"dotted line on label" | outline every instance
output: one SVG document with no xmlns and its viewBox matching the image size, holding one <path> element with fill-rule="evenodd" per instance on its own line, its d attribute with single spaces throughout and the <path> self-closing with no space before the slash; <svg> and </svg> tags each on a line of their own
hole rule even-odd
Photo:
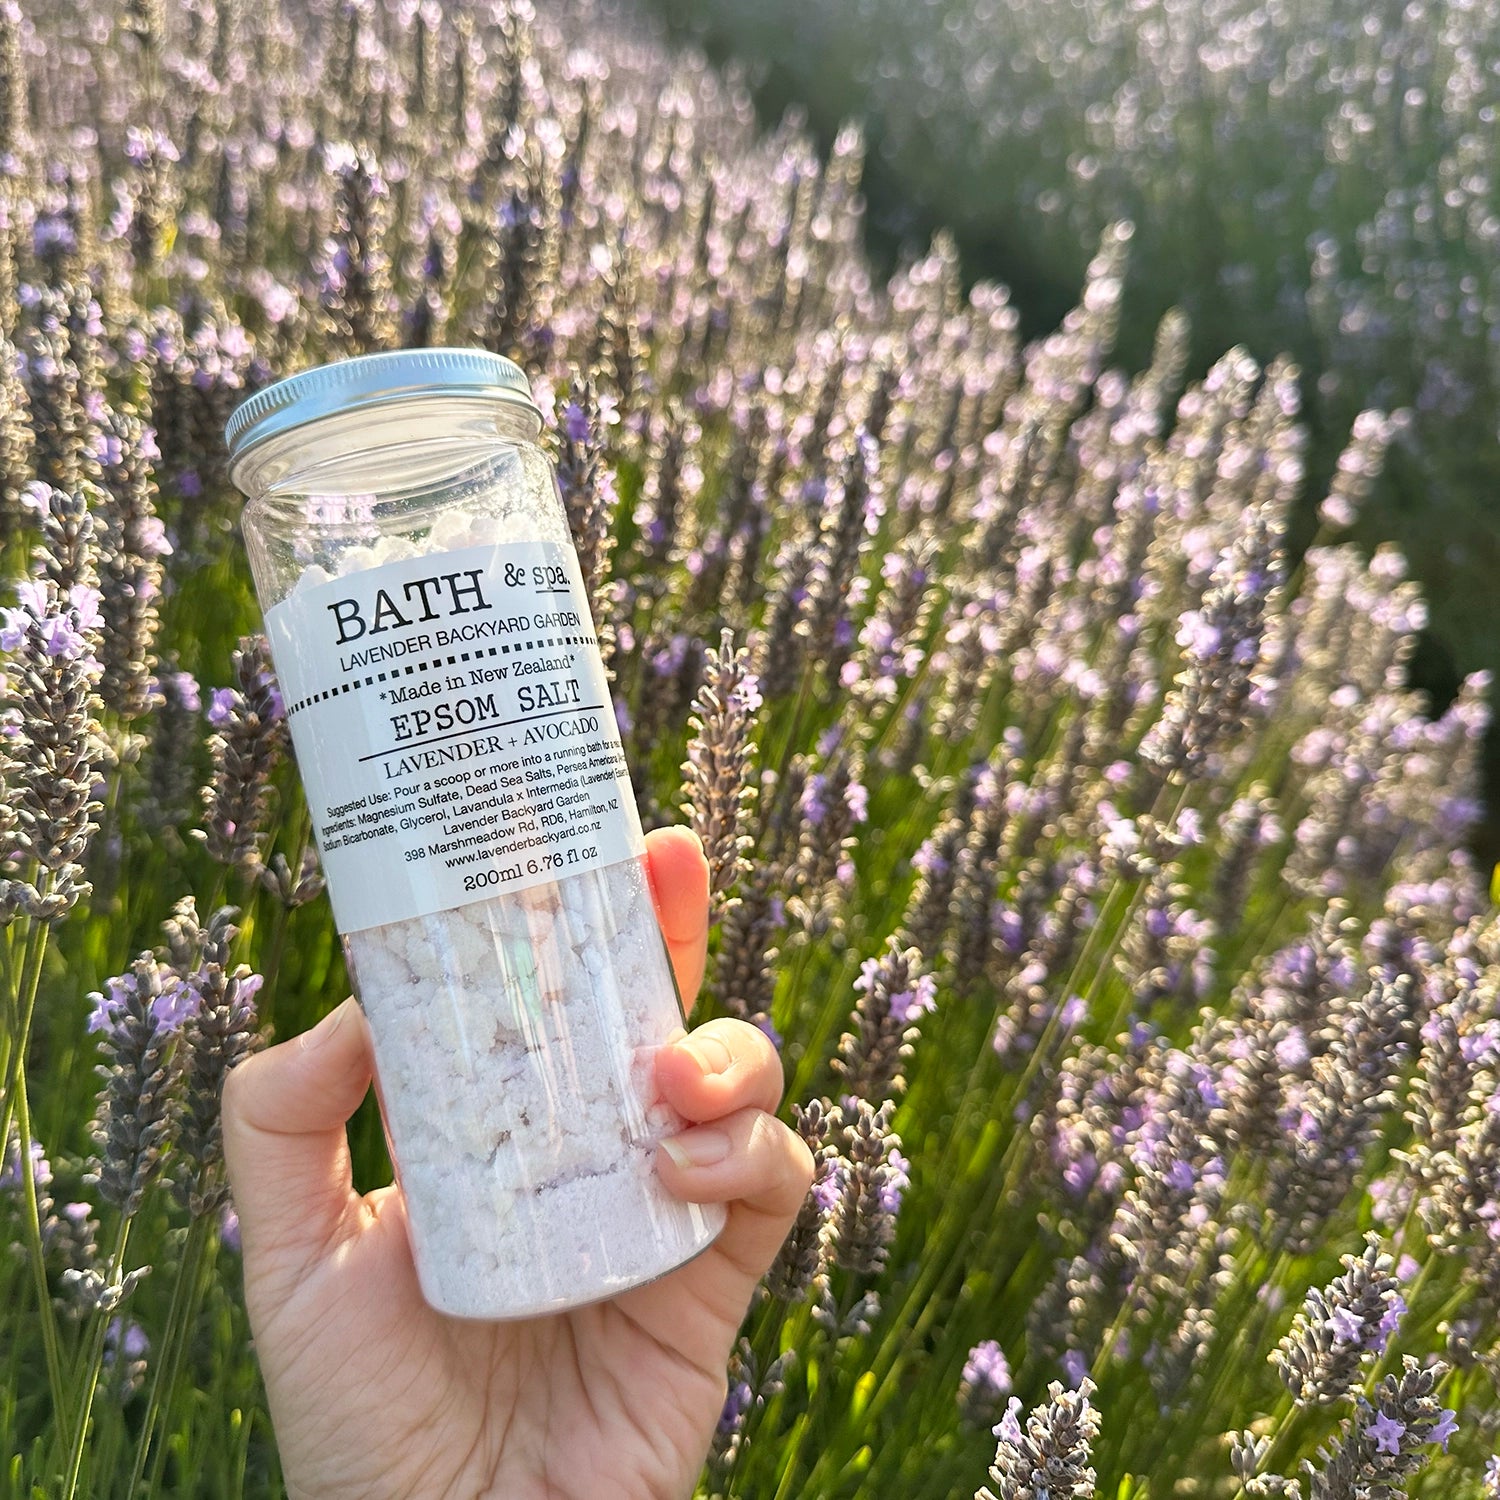
<svg viewBox="0 0 1500 1500">
<path fill-rule="evenodd" d="M 287 707 L 288 715 L 295 714 L 317 703 L 391 681 L 495 657 L 563 646 L 598 646 L 598 639 L 590 635 L 570 635 L 475 649 L 446 656 L 437 656 L 425 661 L 409 663 L 362 676 L 357 674 L 329 688 L 308 695 Z"/>
</svg>

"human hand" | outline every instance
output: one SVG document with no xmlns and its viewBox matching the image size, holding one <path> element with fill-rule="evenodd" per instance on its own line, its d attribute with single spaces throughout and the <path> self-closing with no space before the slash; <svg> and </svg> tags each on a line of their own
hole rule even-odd
<svg viewBox="0 0 1500 1500">
<path fill-rule="evenodd" d="M 345 1125 L 372 1081 L 371 1047 L 362 1012 L 348 999 L 309 1032 L 251 1057 L 228 1077 L 224 1097 L 224 1148 L 241 1228 L 246 1298 L 288 1489 L 298 1497 L 501 1497 L 505 1500 L 677 1500 L 693 1491 L 726 1395 L 725 1365 L 754 1289 L 784 1240 L 812 1181 L 812 1156 L 797 1134 L 774 1117 L 783 1086 L 781 1061 L 763 1032 L 743 1021 L 716 1018 L 659 1053 L 656 1078 L 662 1095 L 692 1125 L 716 1123 L 731 1147 L 717 1164 L 684 1168 L 659 1150 L 656 1166 L 667 1189 L 687 1201 L 728 1203 L 728 1223 L 710 1249 L 663 1278 L 605 1301 L 544 1317 L 495 1324 L 456 1320 L 433 1311 L 422 1298 L 407 1238 L 404 1200 L 395 1185 L 360 1196 L 353 1190 Z M 668 828 L 647 837 L 649 869 L 658 912 L 685 1005 L 691 1007 L 704 974 L 709 884 L 700 844 L 685 830 Z"/>
</svg>

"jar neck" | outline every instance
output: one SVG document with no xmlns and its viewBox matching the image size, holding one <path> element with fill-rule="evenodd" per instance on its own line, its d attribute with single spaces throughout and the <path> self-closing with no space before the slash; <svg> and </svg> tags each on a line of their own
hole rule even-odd
<svg viewBox="0 0 1500 1500">
<path fill-rule="evenodd" d="M 235 483 L 251 498 L 273 504 L 280 498 L 295 502 L 310 496 L 334 498 L 399 494 L 405 491 L 440 486 L 480 464 L 498 450 L 536 442 L 540 423 L 534 413 L 515 403 L 480 399 L 413 397 L 375 407 L 330 415 L 255 445 L 234 463 Z"/>
</svg>

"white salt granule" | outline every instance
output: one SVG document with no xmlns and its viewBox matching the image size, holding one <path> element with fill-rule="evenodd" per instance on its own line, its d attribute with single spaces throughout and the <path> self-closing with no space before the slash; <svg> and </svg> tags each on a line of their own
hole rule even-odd
<svg viewBox="0 0 1500 1500">
<path fill-rule="evenodd" d="M 663 1274 L 708 1246 L 726 1221 L 724 1206 L 687 1204 L 665 1191 L 654 1169 L 655 1143 L 685 1124 L 654 1091 L 654 1053 L 683 1021 L 641 858 L 522 888 L 434 914 L 349 933 L 345 940 L 356 988 L 372 1028 L 380 1099 L 394 1163 L 408 1206 L 414 1256 L 424 1294 L 431 1305 L 451 1315 L 486 1318 L 532 1316 L 608 1296 Z M 424 546 L 393 537 L 351 547 L 339 557 L 338 576 L 424 553 L 504 540 L 502 519 L 454 510 L 438 519 Z M 296 586 L 311 587 L 336 575 L 309 566 Z"/>
<path fill-rule="evenodd" d="M 408 1201 L 418 1273 L 429 1302 L 447 1313 L 472 1317 L 522 1316 L 604 1296 L 651 1279 L 710 1244 L 724 1222 L 723 1206 L 687 1204 L 665 1192 L 654 1171 L 655 1142 L 685 1124 L 654 1092 L 654 1053 L 681 1018 L 642 863 L 630 861 L 424 917 L 349 934 L 348 951 L 374 1039 L 381 1100 L 400 1181 Z"/>
</svg>

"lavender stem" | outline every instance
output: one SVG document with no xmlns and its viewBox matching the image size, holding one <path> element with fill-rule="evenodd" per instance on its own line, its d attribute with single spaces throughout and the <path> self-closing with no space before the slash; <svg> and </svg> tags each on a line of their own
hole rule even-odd
<svg viewBox="0 0 1500 1500">
<path fill-rule="evenodd" d="M 54 1412 L 61 1413 L 65 1405 L 65 1394 L 58 1341 L 58 1330 L 47 1278 L 38 1208 L 35 1175 L 26 1159 L 25 1150 L 33 1139 L 24 1061 L 22 1056 L 15 1080 L 18 1141 L 22 1146 L 19 1158 L 24 1192 L 26 1247 L 38 1300 L 38 1312 L 47 1367 L 48 1383 Z M 0 1135 L 0 1141 L 9 1140 L 7 1135 Z"/>
</svg>

